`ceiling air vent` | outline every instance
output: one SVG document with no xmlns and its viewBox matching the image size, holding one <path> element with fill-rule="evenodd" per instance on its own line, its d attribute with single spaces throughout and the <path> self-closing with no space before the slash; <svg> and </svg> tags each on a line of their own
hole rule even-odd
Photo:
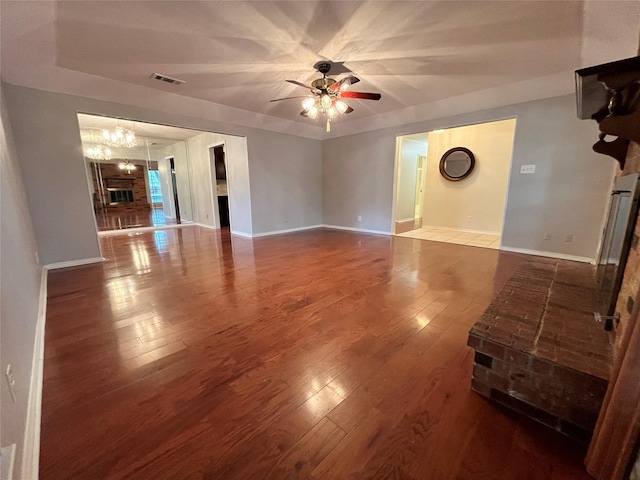
<svg viewBox="0 0 640 480">
<path fill-rule="evenodd" d="M 150 77 L 156 80 L 162 81 L 168 83 L 178 85 L 184 84 L 186 82 L 185 81 L 160 74 L 156 73 L 152 73 Z"/>
</svg>

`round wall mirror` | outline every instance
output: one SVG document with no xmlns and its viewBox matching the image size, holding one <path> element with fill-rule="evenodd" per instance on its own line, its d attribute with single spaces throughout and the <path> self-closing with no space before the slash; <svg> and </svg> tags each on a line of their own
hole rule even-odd
<svg viewBox="0 0 640 480">
<path fill-rule="evenodd" d="M 441 175 L 446 179 L 452 181 L 459 181 L 466 177 L 473 171 L 475 164 L 475 159 L 473 154 L 469 149 L 462 147 L 456 147 L 447 151 L 442 157 L 440 161 L 439 167 Z"/>
</svg>

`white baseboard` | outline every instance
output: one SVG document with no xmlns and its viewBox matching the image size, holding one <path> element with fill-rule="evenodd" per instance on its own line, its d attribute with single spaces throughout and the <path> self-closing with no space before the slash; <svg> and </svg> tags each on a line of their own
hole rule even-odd
<svg viewBox="0 0 640 480">
<path fill-rule="evenodd" d="M 287 229 L 272 231 L 264 232 L 251 235 L 254 238 L 267 236 L 283 234 L 296 232 L 315 229 L 321 228 L 324 225 L 316 225 Z"/>
<path fill-rule="evenodd" d="M 217 227 L 211 225 L 205 224 L 198 222 L 196 222 L 195 225 L 203 228 L 215 230 L 219 230 L 219 228 L 215 228 Z"/>
<path fill-rule="evenodd" d="M 234 230 L 230 229 L 230 234 L 249 239 L 253 237 L 252 234 L 247 233 Z M 199 223 L 195 223 L 195 225 L 206 229 L 215 230 L 219 231 L 221 229 L 210 225 Z"/>
<path fill-rule="evenodd" d="M 94 257 L 92 258 L 87 258 L 83 259 L 60 262 L 56 262 L 45 265 L 44 268 L 47 270 L 52 270 L 71 267 L 85 265 L 95 263 L 99 263 L 105 260 L 103 257 Z"/>
<path fill-rule="evenodd" d="M 509 252 L 526 254 L 530 255 L 561 259 L 566 260 L 575 261 L 585 263 L 589 263 L 595 266 L 595 259 L 587 257 L 560 253 L 519 248 L 511 247 L 502 245 L 500 248 L 501 251 L 505 251 Z"/>
<path fill-rule="evenodd" d="M 361 233 L 365 233 L 389 236 L 391 233 L 389 232 L 348 227 L 322 224 L 279 230 L 251 234 L 235 231 L 231 231 L 232 234 L 246 238 L 258 238 L 263 237 L 297 232 L 322 228 L 352 231 Z M 216 228 L 211 226 L 197 223 L 196 225 L 205 228 L 219 230 Z"/>
<path fill-rule="evenodd" d="M 159 230 L 173 229 L 186 227 L 190 226 L 199 225 L 190 221 L 188 222 L 184 222 L 180 224 L 141 227 L 127 228 L 115 230 L 102 231 L 98 232 L 98 237 L 114 236 L 128 234 L 138 232 L 143 232 Z"/>
<path fill-rule="evenodd" d="M 324 224 L 320 227 L 331 229 L 351 231 L 361 233 L 366 233 L 379 235 L 390 236 L 392 232 L 388 231 L 382 231 L 366 229 L 363 229 L 352 227 L 341 226 Z"/>
<path fill-rule="evenodd" d="M 249 239 L 253 237 L 252 234 L 247 233 L 234 230 L 230 230 L 230 234 Z M 196 223 L 195 225 L 207 229 L 219 231 L 221 229 L 220 228 L 205 224 L 200 223 Z"/>
<path fill-rule="evenodd" d="M 468 228 L 455 228 L 439 226 L 429 225 L 423 224 L 421 228 L 441 229 L 441 230 L 461 232 L 464 233 L 466 232 L 471 233 L 486 234 L 497 235 L 501 235 L 501 231 L 490 231 L 480 230 Z"/>
<path fill-rule="evenodd" d="M 238 231 L 232 230 L 231 229 L 231 234 L 245 238 L 251 239 L 252 238 L 252 234 Z"/>
<path fill-rule="evenodd" d="M 28 406 L 23 447 L 21 478 L 25 480 L 37 480 L 39 471 L 40 435 L 43 376 L 44 348 L 45 329 L 47 298 L 47 282 L 48 268 L 42 268 L 38 315 L 36 326 L 32 364 L 31 379 L 29 389 Z"/>
</svg>

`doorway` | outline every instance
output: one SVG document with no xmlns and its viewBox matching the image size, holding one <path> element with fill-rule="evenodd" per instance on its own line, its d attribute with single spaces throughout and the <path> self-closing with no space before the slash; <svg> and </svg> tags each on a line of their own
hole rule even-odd
<svg viewBox="0 0 640 480">
<path fill-rule="evenodd" d="M 500 249 L 511 167 L 516 118 L 438 130 L 398 137 L 397 142 L 394 221 L 393 228 L 396 235 L 426 240 L 460 244 L 496 249 Z M 475 162 L 470 174 L 459 178 L 453 178 L 442 173 L 443 156 L 452 149 L 461 147 L 472 152 Z"/>
<path fill-rule="evenodd" d="M 180 210 L 179 203 L 178 188 L 176 176 L 175 163 L 174 157 L 169 157 L 170 168 L 172 185 L 173 193 L 173 199 L 175 210 L 175 217 L 178 224 L 180 223 Z"/>
<path fill-rule="evenodd" d="M 230 227 L 229 201 L 228 190 L 227 173 L 224 143 L 210 148 L 210 155 L 211 169 L 214 183 L 216 186 L 216 193 L 219 219 L 221 228 Z"/>
</svg>

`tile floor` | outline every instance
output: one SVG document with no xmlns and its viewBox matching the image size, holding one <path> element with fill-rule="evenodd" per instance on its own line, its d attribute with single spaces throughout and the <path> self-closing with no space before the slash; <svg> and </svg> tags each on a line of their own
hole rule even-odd
<svg viewBox="0 0 640 480">
<path fill-rule="evenodd" d="M 499 249 L 501 239 L 501 235 L 467 231 L 455 230 L 442 227 L 424 227 L 419 229 L 414 230 L 397 235 L 399 236 L 427 240 L 467 245 L 495 249 Z"/>
</svg>

